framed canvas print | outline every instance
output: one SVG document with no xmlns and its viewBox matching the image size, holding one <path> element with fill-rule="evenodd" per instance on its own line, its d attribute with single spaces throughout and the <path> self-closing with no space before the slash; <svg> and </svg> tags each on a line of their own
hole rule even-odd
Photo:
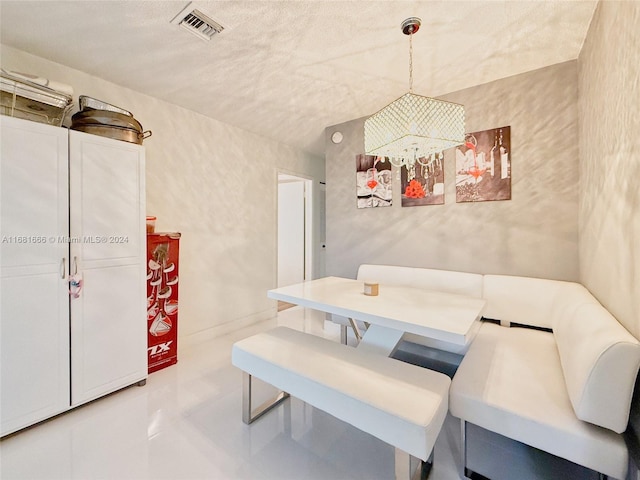
<svg viewBox="0 0 640 480">
<path fill-rule="evenodd" d="M 356 156 L 356 182 L 357 208 L 370 208 L 392 206 L 392 186 L 391 163 L 383 157 L 360 154 Z"/>
<path fill-rule="evenodd" d="M 510 126 L 503 127 L 466 134 L 464 144 L 456 148 L 456 202 L 471 202 L 505 200 L 511 200 L 511 159 Z"/>
<path fill-rule="evenodd" d="M 439 205 L 444 204 L 444 157 L 441 152 L 428 158 L 419 158 L 414 165 L 408 167 L 404 165 L 401 168 L 401 190 L 402 192 L 401 203 L 403 207 L 430 205 Z"/>
</svg>

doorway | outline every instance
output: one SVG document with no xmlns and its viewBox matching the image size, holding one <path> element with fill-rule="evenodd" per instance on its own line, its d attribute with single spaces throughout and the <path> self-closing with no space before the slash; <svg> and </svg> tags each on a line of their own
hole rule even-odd
<svg viewBox="0 0 640 480">
<path fill-rule="evenodd" d="M 278 173 L 277 220 L 277 286 L 280 287 L 302 282 L 312 278 L 313 245 L 312 240 L 312 180 L 292 174 Z M 279 310 L 287 305 L 279 305 Z"/>
</svg>

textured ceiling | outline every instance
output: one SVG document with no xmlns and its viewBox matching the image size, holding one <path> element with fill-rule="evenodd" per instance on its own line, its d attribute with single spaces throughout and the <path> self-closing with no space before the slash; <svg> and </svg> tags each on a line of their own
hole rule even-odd
<svg viewBox="0 0 640 480">
<path fill-rule="evenodd" d="M 226 31 L 207 43 L 169 22 L 189 2 L 185 1 L 0 1 L 0 39 L 2 43 L 167 101 L 239 127 L 318 154 L 324 155 L 324 127 L 371 114 L 408 91 L 408 38 L 400 32 L 400 24 L 406 17 L 419 16 L 424 24 L 414 39 L 414 92 L 432 97 L 578 57 L 597 1 L 517 1 L 511 0 L 469 1 L 302 1 L 237 0 L 225 1 L 195 1 L 192 5 L 223 25 Z"/>
</svg>

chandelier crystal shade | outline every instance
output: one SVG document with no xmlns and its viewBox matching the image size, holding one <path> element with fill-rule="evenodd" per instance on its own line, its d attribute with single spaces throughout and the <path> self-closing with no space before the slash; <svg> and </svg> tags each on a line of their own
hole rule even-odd
<svg viewBox="0 0 640 480">
<path fill-rule="evenodd" d="M 410 91 L 367 119 L 364 125 L 365 154 L 390 157 L 397 166 L 404 164 L 414 164 L 416 160 L 423 164 L 419 159 L 427 158 L 446 149 L 462 144 L 465 138 L 464 109 L 462 105 L 413 94 L 412 89 L 412 46 L 410 40 Z M 420 20 L 414 17 L 404 21 L 402 25 L 403 32 L 411 37 L 419 28 Z"/>
<path fill-rule="evenodd" d="M 464 142 L 464 109 L 462 105 L 441 101 L 431 98 L 407 93 L 367 119 L 365 123 L 365 154 L 398 158 L 408 157 L 415 158 L 427 157 Z"/>
</svg>

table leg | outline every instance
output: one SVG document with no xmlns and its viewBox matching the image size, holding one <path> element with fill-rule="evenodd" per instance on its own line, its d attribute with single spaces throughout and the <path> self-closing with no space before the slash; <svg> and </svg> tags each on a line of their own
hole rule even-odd
<svg viewBox="0 0 640 480">
<path fill-rule="evenodd" d="M 348 320 L 350 324 L 356 338 L 357 342 L 361 341 L 363 335 L 360 332 L 358 325 L 357 325 L 356 321 L 349 317 Z"/>
<path fill-rule="evenodd" d="M 390 356 L 396 349 L 404 334 L 404 332 L 386 327 L 384 327 L 377 325 L 371 325 L 364 334 L 357 348 L 374 353 Z"/>
</svg>

